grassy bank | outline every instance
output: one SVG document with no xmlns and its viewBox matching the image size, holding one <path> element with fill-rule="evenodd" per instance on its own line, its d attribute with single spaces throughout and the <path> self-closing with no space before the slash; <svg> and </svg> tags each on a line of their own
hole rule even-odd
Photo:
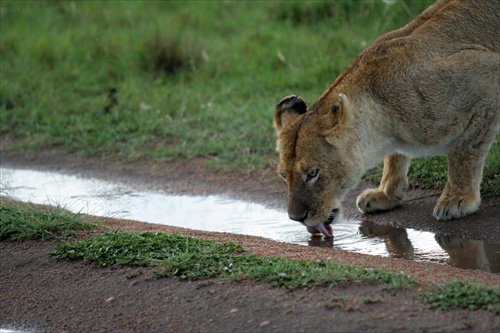
<svg viewBox="0 0 500 333">
<path fill-rule="evenodd" d="M 405 25 L 433 1 L 402 1 L 389 5 L 381 1 L 288 2 L 192 1 L 145 2 L 133 1 L 5 1 L 0 2 L 0 134 L 2 149 L 31 152 L 55 149 L 84 156 L 126 159 L 144 158 L 163 161 L 183 158 L 208 157 L 216 167 L 244 172 L 257 171 L 275 162 L 274 135 L 271 123 L 274 105 L 287 94 L 299 94 L 311 105 L 353 58 L 381 34 Z M 431 180 L 425 183 L 415 178 L 414 185 L 435 187 L 446 167 L 442 160 L 432 160 Z M 496 144 L 484 177 L 488 182 L 500 173 L 499 158 L 500 147 Z"/>
<path fill-rule="evenodd" d="M 109 232 L 77 241 L 65 242 L 62 238 L 72 238 L 77 230 L 88 230 L 96 227 L 80 221 L 80 216 L 61 209 L 46 210 L 33 205 L 8 203 L 3 199 L 0 203 L 0 240 L 21 241 L 31 239 L 55 239 L 59 240 L 53 255 L 60 259 L 82 259 L 94 263 L 96 267 L 116 265 L 154 266 L 158 268 L 155 274 L 158 278 L 175 276 L 183 280 L 195 280 L 211 278 L 221 278 L 233 281 L 247 279 L 266 282 L 273 286 L 292 289 L 319 286 L 332 287 L 356 283 L 370 283 L 379 285 L 385 289 L 410 288 L 416 286 L 416 281 L 402 273 L 397 274 L 389 273 L 379 270 L 322 261 L 293 261 L 281 258 L 266 258 L 247 253 L 241 246 L 230 243 L 221 244 L 174 234 L 150 233 L 134 234 L 118 232 Z M 442 309 L 465 308 L 470 310 L 489 309 L 498 313 L 498 301 L 500 290 L 487 288 L 467 281 L 461 281 L 443 285 L 436 291 L 419 294 L 423 302 L 433 307 Z"/>
<path fill-rule="evenodd" d="M 329 263 L 322 261 L 311 262 L 303 261 L 298 262 L 279 258 L 265 258 L 247 253 L 241 246 L 230 243 L 220 244 L 175 234 L 169 235 L 158 233 L 150 233 L 134 234 L 114 232 L 86 239 L 76 243 L 59 243 L 54 253 L 55 257 L 70 259 L 83 259 L 93 262 L 99 267 L 116 264 L 129 265 L 158 266 L 157 277 L 170 277 L 175 276 L 183 280 L 195 280 L 216 277 L 222 277 L 235 281 L 250 279 L 268 282 L 272 285 L 292 289 L 300 287 L 305 288 L 310 288 L 314 286 L 334 286 L 343 284 L 360 282 L 382 284 L 385 288 L 394 289 L 409 287 L 415 284 L 413 280 L 403 274 L 393 274 L 361 267 L 354 267 L 336 263 Z"/>
<path fill-rule="evenodd" d="M 380 285 L 382 289 L 398 289 L 415 287 L 417 283 L 410 277 L 402 273 L 397 274 L 356 266 L 352 266 L 319 260 L 312 262 L 304 261 L 293 261 L 281 258 L 265 258 L 247 253 L 241 246 L 230 243 L 219 244 L 184 236 L 147 233 L 138 234 L 120 233 L 115 232 L 93 237 L 74 243 L 59 243 L 53 255 L 61 259 L 82 259 L 92 262 L 98 267 L 117 264 L 126 265 L 156 266 L 160 269 L 154 273 L 158 277 L 177 277 L 182 280 L 197 280 L 217 277 L 233 281 L 247 279 L 266 282 L 275 287 L 282 287 L 290 289 L 303 288 L 307 289 L 317 286 L 329 287 L 329 288 L 358 283 L 368 283 Z M 455 281 L 439 286 L 437 291 L 419 293 L 420 300 L 431 307 L 445 310 L 461 308 L 471 310 L 487 309 L 496 313 L 500 312 L 498 301 L 500 294 L 500 288 L 489 289 L 470 281 Z"/>
</svg>

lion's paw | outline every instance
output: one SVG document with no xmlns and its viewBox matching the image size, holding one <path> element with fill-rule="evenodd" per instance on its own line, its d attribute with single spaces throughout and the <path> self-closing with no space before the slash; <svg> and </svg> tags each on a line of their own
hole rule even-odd
<svg viewBox="0 0 500 333">
<path fill-rule="evenodd" d="M 367 189 L 361 194 L 357 197 L 356 203 L 359 210 L 363 213 L 368 213 L 372 212 L 389 210 L 395 207 L 401 202 L 401 198 L 389 198 L 384 191 L 377 189 Z"/>
<path fill-rule="evenodd" d="M 473 196 L 450 196 L 444 195 L 439 198 L 433 212 L 434 217 L 439 220 L 448 220 L 465 216 L 471 214 L 479 209 L 480 201 L 479 197 Z"/>
</svg>

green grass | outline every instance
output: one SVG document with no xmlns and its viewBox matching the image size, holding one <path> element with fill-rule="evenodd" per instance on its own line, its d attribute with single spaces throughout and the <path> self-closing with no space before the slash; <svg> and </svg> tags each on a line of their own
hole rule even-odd
<svg viewBox="0 0 500 333">
<path fill-rule="evenodd" d="M 168 235 L 160 233 L 152 233 L 148 232 L 140 234 L 135 233 L 109 232 L 103 235 L 90 238 L 74 243 L 58 243 L 55 254 L 59 258 L 75 259 L 80 258 L 88 261 L 92 261 L 97 267 L 103 267 L 114 264 L 125 265 L 136 265 L 143 266 L 152 265 L 156 266 L 163 260 L 182 254 L 194 254 L 202 256 L 218 256 L 223 257 L 229 254 L 243 252 L 242 248 L 233 244 L 220 244 L 177 235 Z M 211 276 L 201 271 L 199 271 L 200 276 Z"/>
<path fill-rule="evenodd" d="M 75 236 L 77 230 L 88 230 L 95 229 L 95 225 L 81 222 L 78 216 L 67 211 L 59 207 L 50 207 L 44 210 L 40 210 L 37 206 L 31 204 L 7 202 L 5 198 L 0 199 L 0 240 L 4 240 L 21 241 L 37 239 L 45 240 L 60 239 L 66 239 Z"/>
<path fill-rule="evenodd" d="M 411 278 L 401 274 L 393 274 L 374 269 L 370 269 L 320 261 L 311 262 L 305 261 L 295 261 L 279 258 L 265 258 L 246 253 L 241 246 L 230 243 L 220 244 L 178 235 L 155 234 L 151 233 L 134 234 L 113 232 L 90 238 L 74 243 L 59 243 L 53 254 L 58 258 L 76 259 L 80 258 L 92 262 L 99 267 L 116 264 L 127 265 L 143 265 L 158 266 L 159 270 L 154 274 L 159 277 L 164 276 L 168 277 L 176 276 L 182 279 L 196 280 L 217 277 L 223 277 L 233 280 L 251 279 L 266 282 L 273 286 L 289 288 L 310 288 L 314 286 L 331 286 L 360 282 L 381 284 L 384 288 L 391 289 L 403 288 L 411 286 L 415 283 Z"/>
<path fill-rule="evenodd" d="M 279 100 L 288 94 L 299 94 L 311 105 L 358 54 L 381 34 L 405 25 L 435 1 L 399 1 L 391 6 L 379 1 L 296 1 L 292 2 L 210 1 L 155 2 L 125 1 L 17 1 L 2 0 L 0 4 L 0 134 L 4 150 L 28 152 L 55 150 L 83 156 L 132 160 L 143 158 L 160 161 L 207 157 L 216 168 L 242 172 L 258 171 L 276 163 L 275 140 L 272 119 L 274 107 Z M 499 160 L 500 148 L 497 144 L 488 158 L 484 191 L 498 194 L 500 186 L 494 176 L 500 174 Z M 413 183 L 419 186 L 441 187 L 444 165 L 440 159 L 436 172 Z M 414 168 L 425 172 L 433 162 L 423 162 Z"/>
<path fill-rule="evenodd" d="M 468 281 L 455 281 L 448 284 L 441 286 L 438 291 L 428 294 L 421 294 L 420 297 L 425 304 L 429 304 L 431 307 L 443 310 L 454 309 L 465 309 L 473 311 L 481 309 L 490 309 L 496 313 L 500 313 L 500 288 L 489 289 Z"/>
</svg>

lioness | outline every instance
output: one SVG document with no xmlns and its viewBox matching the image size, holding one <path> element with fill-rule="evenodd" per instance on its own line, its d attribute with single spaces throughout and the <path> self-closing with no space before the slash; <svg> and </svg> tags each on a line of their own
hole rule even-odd
<svg viewBox="0 0 500 333">
<path fill-rule="evenodd" d="M 432 213 L 440 221 L 464 216 L 478 210 L 480 203 L 480 187 L 484 160 L 499 128 L 500 1 L 496 0 L 440 0 L 403 28 L 383 35 L 359 55 L 322 95 L 308 112 L 305 102 L 297 96 L 288 96 L 278 103 L 273 117 L 278 139 L 277 145 L 280 155 L 277 172 L 287 185 L 288 217 L 304 224 L 311 233 L 321 232 L 328 237 L 332 236 L 331 222 L 340 212 L 342 198 L 359 180 L 365 171 L 384 159 L 383 174 L 379 188 L 366 190 L 357 199 L 357 206 L 362 213 L 393 209 L 402 201 L 404 188 L 408 185 L 407 174 L 411 156 L 423 156 L 448 153 L 448 181 Z"/>
</svg>

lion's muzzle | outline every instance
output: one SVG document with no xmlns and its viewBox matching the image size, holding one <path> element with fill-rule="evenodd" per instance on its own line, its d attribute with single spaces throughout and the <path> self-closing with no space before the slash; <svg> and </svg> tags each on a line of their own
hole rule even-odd
<svg viewBox="0 0 500 333">
<path fill-rule="evenodd" d="M 319 224 L 314 226 L 306 225 L 307 231 L 312 234 L 320 233 L 324 235 L 325 237 L 329 238 L 333 237 L 333 230 L 331 224 L 335 218 L 339 213 L 339 209 L 335 209 L 330 212 L 327 220 Z M 308 216 L 308 211 L 302 207 L 302 209 L 298 209 L 295 206 L 293 210 L 289 209 L 289 218 L 293 220 L 297 221 L 305 225 L 305 222 Z"/>
</svg>

